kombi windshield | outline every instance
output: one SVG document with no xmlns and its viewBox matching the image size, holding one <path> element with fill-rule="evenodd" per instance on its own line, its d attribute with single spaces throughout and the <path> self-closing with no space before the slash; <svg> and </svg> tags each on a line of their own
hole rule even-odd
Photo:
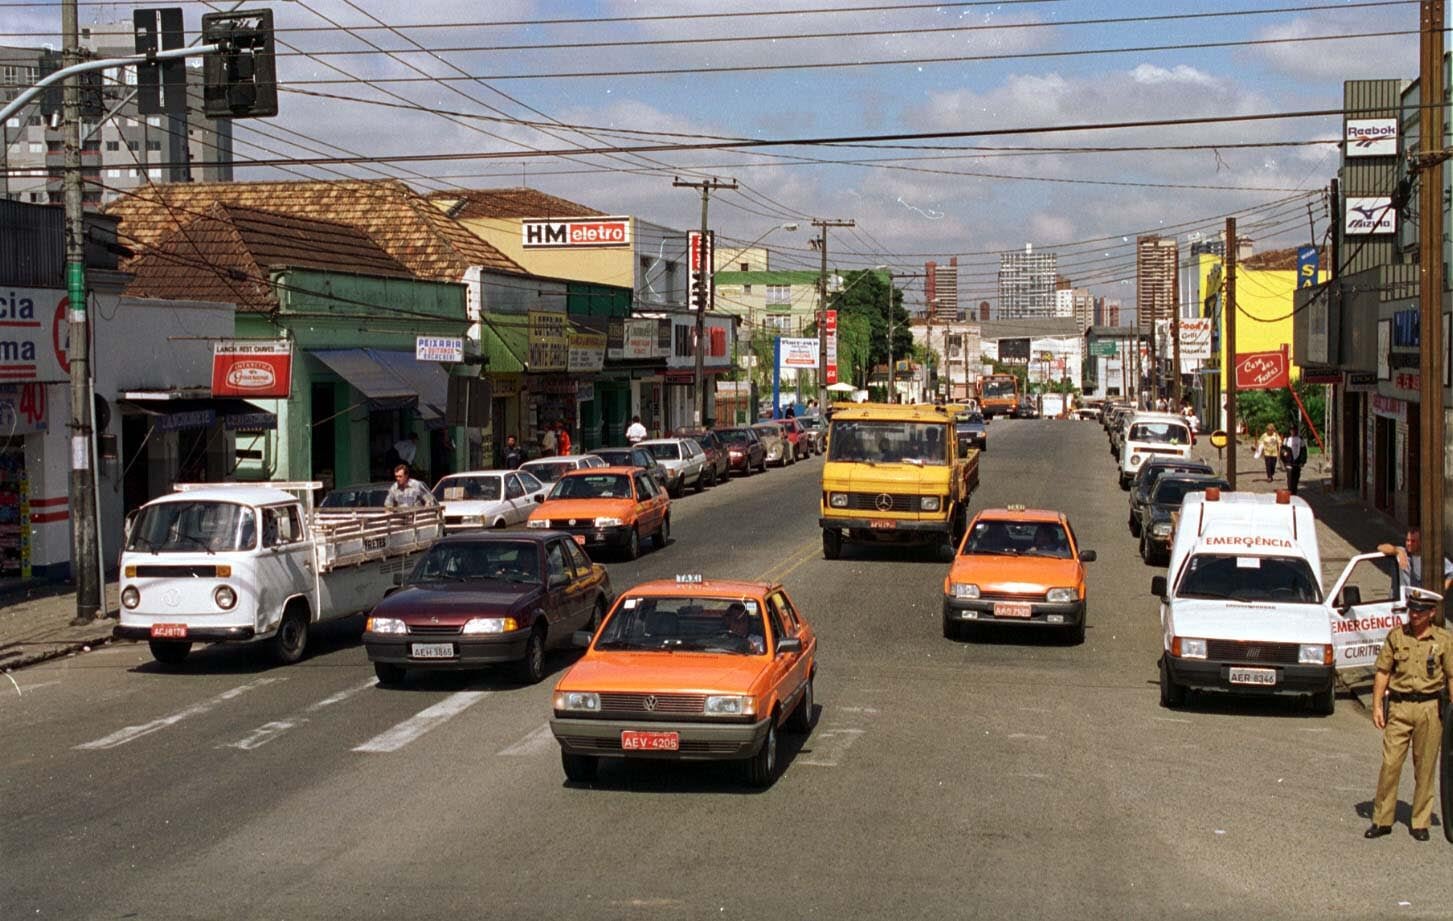
<svg viewBox="0 0 1453 921">
<path fill-rule="evenodd" d="M 1133 424 L 1126 440 L 1139 443 L 1185 445 L 1190 443 L 1189 431 L 1184 425 L 1168 422 L 1144 422 Z"/>
<path fill-rule="evenodd" d="M 1176 593 L 1178 597 L 1255 602 L 1316 604 L 1321 602 L 1321 590 L 1306 560 L 1302 558 L 1200 553 L 1191 556 L 1186 564 Z"/>
<path fill-rule="evenodd" d="M 838 461 L 880 463 L 912 463 L 920 465 L 944 465 L 948 462 L 945 446 L 949 434 L 947 422 L 922 422 L 863 420 L 845 420 L 832 423 L 829 460 Z"/>
<path fill-rule="evenodd" d="M 761 608 L 756 600 L 738 598 L 668 597 L 664 598 L 626 598 L 605 626 L 595 645 L 596 650 L 673 651 L 690 651 L 742 655 L 760 654 L 766 651 Z"/>
<path fill-rule="evenodd" d="M 128 551 L 159 553 L 207 552 L 212 553 L 253 549 L 256 543 L 256 517 L 253 508 L 229 502 L 205 501 L 179 501 L 158 503 L 142 509 L 133 524 L 126 545 Z"/>
</svg>

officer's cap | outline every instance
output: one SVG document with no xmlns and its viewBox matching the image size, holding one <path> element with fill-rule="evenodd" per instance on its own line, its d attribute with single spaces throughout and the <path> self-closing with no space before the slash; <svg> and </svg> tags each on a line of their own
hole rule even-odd
<svg viewBox="0 0 1453 921">
<path fill-rule="evenodd" d="M 1428 609 L 1437 607 L 1443 600 L 1443 596 L 1437 592 L 1416 587 L 1410 587 L 1407 591 L 1407 603 L 1411 608 Z"/>
</svg>

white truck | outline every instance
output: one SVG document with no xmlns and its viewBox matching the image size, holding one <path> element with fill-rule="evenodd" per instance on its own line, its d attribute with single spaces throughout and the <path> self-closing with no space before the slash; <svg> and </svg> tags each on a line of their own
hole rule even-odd
<svg viewBox="0 0 1453 921">
<path fill-rule="evenodd" d="M 400 509 L 313 509 L 312 496 L 321 484 L 306 481 L 247 484 L 179 484 L 171 494 L 152 500 L 129 516 L 121 561 L 119 638 L 148 640 L 153 657 L 167 666 L 182 663 L 196 642 L 267 640 L 276 658 L 286 665 L 304 656 L 311 624 L 371 609 L 396 583 L 399 575 L 443 533 L 439 507 Z"/>
<path fill-rule="evenodd" d="M 1308 697 L 1315 712 L 1330 714 L 1335 707 L 1335 670 L 1371 666 L 1386 630 L 1400 622 L 1402 597 L 1390 557 L 1370 553 L 1351 559 L 1329 592 L 1324 594 L 1322 565 L 1313 512 L 1306 502 L 1283 491 L 1274 494 L 1225 493 L 1215 488 L 1185 496 L 1174 537 L 1167 575 L 1153 577 L 1150 591 L 1159 597 L 1163 647 L 1159 665 L 1161 706 L 1178 707 L 1184 703 L 1187 690 Z"/>
</svg>

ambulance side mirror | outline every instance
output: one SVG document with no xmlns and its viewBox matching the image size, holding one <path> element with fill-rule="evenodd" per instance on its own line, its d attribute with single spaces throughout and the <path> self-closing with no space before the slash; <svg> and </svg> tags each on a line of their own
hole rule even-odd
<svg viewBox="0 0 1453 921">
<path fill-rule="evenodd" d="M 1165 576 L 1157 575 L 1152 578 L 1150 591 L 1154 595 L 1161 598 L 1165 598 L 1168 594 L 1167 587 L 1167 581 Z"/>
<path fill-rule="evenodd" d="M 1339 607 L 1345 609 L 1361 605 L 1362 601 L 1360 593 L 1360 587 L 1355 585 L 1347 585 L 1342 588 Z"/>
</svg>

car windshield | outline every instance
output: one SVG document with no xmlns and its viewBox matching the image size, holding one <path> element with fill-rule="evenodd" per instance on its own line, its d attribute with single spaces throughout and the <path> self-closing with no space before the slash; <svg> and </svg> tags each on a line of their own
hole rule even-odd
<svg viewBox="0 0 1453 921">
<path fill-rule="evenodd" d="M 1163 476 L 1171 474 L 1210 474 L 1214 472 L 1208 468 L 1199 466 L 1148 463 L 1142 466 L 1140 475 L 1141 481 L 1139 490 L 1144 497 L 1152 493 L 1158 480 Z"/>
<path fill-rule="evenodd" d="M 880 463 L 902 462 L 923 465 L 943 465 L 947 463 L 945 450 L 947 423 L 867 420 L 834 421 L 829 440 L 830 447 L 829 460 Z"/>
<path fill-rule="evenodd" d="M 596 452 L 609 466 L 638 466 L 630 449 L 600 449 Z"/>
<path fill-rule="evenodd" d="M 756 600 L 736 597 L 709 598 L 699 597 L 627 597 L 604 627 L 595 645 L 596 650 L 687 651 L 739 655 L 761 654 L 766 650 L 761 608 Z"/>
<path fill-rule="evenodd" d="M 501 478 L 497 476 L 477 476 L 461 475 L 443 478 L 435 487 L 434 492 L 439 501 L 479 500 L 488 501 L 500 500 L 501 495 Z"/>
<path fill-rule="evenodd" d="M 652 456 L 659 460 L 679 460 L 681 456 L 679 444 L 673 443 L 654 443 L 645 446 Z"/>
<path fill-rule="evenodd" d="M 1015 396 L 1015 382 L 1002 380 L 991 380 L 984 382 L 981 393 L 981 398 L 1002 398 Z"/>
<path fill-rule="evenodd" d="M 491 540 L 486 541 L 452 542 L 435 544 L 418 562 L 408 579 L 407 583 L 423 583 L 445 581 L 491 580 L 525 584 L 538 584 L 540 580 L 537 545 L 530 541 L 513 541 Z"/>
<path fill-rule="evenodd" d="M 631 498 L 630 477 L 624 474 L 583 474 L 561 477 L 549 494 L 549 499 L 560 499 Z"/>
<path fill-rule="evenodd" d="M 204 501 L 161 502 L 142 508 L 131 528 L 126 547 L 128 551 L 163 553 L 205 552 L 212 553 L 252 549 L 256 543 L 256 517 L 252 508 L 230 502 Z"/>
<path fill-rule="evenodd" d="M 748 444 L 751 440 L 751 435 L 747 430 L 741 429 L 724 429 L 718 431 L 718 435 L 724 442 L 734 445 L 741 445 Z"/>
<path fill-rule="evenodd" d="M 1208 487 L 1219 486 L 1224 489 L 1229 489 L 1229 484 L 1219 481 L 1193 480 L 1170 477 L 1164 477 L 1157 481 L 1151 499 L 1152 503 L 1159 505 L 1181 505 L 1186 494 L 1190 492 L 1205 491 Z"/>
<path fill-rule="evenodd" d="M 1070 543 L 1064 527 L 1054 522 L 1013 521 L 989 519 L 976 522 L 964 545 L 963 554 L 1043 556 L 1060 559 L 1071 559 Z"/>
<path fill-rule="evenodd" d="M 1192 555 L 1186 563 L 1176 593 L 1178 597 L 1256 602 L 1320 604 L 1321 591 L 1308 563 L 1303 558 L 1200 553 Z"/>
<path fill-rule="evenodd" d="M 568 461 L 545 461 L 543 462 L 532 462 L 521 468 L 529 472 L 544 482 L 553 482 L 559 479 L 563 474 L 576 468 L 575 463 Z"/>
<path fill-rule="evenodd" d="M 955 417 L 956 425 L 961 427 L 966 426 L 982 426 L 984 421 L 982 415 L 977 413 L 962 413 Z"/>
<path fill-rule="evenodd" d="M 334 490 L 327 495 L 320 504 L 320 508 L 376 508 L 383 507 L 388 491 L 387 487 L 379 488 L 365 488 Z"/>
<path fill-rule="evenodd" d="M 1168 422 L 1143 422 L 1132 425 L 1127 437 L 1129 441 L 1144 443 L 1181 445 L 1190 443 L 1188 431 L 1184 425 Z"/>
</svg>

